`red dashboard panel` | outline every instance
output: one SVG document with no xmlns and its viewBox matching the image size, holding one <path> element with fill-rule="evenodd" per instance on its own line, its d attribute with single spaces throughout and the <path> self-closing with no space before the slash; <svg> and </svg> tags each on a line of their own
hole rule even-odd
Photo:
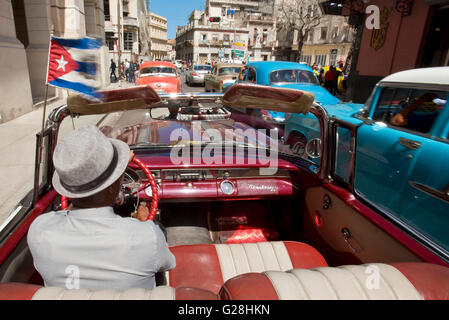
<svg viewBox="0 0 449 320">
<path fill-rule="evenodd" d="M 174 182 L 162 182 L 159 186 L 159 199 L 187 199 L 191 198 L 214 199 L 231 199 L 254 198 L 260 198 L 286 196 L 294 195 L 295 187 L 289 178 L 271 178 L 252 178 L 230 179 L 225 180 L 221 179 L 206 181 Z M 230 182 L 233 188 L 231 193 L 226 193 L 222 191 L 222 182 Z M 152 198 L 143 191 L 138 195 L 142 200 Z"/>
</svg>

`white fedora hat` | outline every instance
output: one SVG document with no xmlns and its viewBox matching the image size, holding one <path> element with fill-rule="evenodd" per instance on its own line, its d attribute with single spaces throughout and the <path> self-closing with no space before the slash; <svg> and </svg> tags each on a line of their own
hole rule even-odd
<svg viewBox="0 0 449 320">
<path fill-rule="evenodd" d="M 130 150 L 128 145 L 122 141 L 115 139 L 109 139 L 96 127 L 92 125 L 87 125 L 73 131 L 63 138 L 57 145 L 54 151 L 53 158 L 53 162 L 55 169 L 52 182 L 55 189 L 61 195 L 72 198 L 84 198 L 95 194 L 107 188 L 119 178 L 124 172 L 128 164 L 130 154 Z"/>
</svg>

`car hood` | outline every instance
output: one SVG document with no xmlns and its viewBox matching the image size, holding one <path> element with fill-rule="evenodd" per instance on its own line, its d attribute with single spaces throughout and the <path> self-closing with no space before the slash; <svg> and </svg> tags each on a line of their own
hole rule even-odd
<svg viewBox="0 0 449 320">
<path fill-rule="evenodd" d="M 324 88 L 318 85 L 306 83 L 291 83 L 293 84 L 288 84 L 272 85 L 275 87 L 287 88 L 294 89 L 311 92 L 315 95 L 315 101 L 320 103 L 324 106 L 337 104 L 341 101 L 331 94 Z"/>
</svg>

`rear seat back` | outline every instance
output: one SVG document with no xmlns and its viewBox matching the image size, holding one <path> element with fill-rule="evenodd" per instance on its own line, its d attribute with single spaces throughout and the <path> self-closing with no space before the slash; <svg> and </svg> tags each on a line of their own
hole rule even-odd
<svg viewBox="0 0 449 320">
<path fill-rule="evenodd" d="M 159 286 L 151 290 L 147 290 L 142 288 L 135 288 L 123 291 L 119 291 L 112 289 L 94 291 L 87 289 L 68 289 L 56 287 L 45 287 L 21 283 L 0 283 L 0 300 L 219 300 L 217 295 L 205 290 L 194 288 L 174 288 L 167 286 Z"/>
<path fill-rule="evenodd" d="M 176 267 L 169 272 L 169 285 L 176 288 L 183 287 L 196 287 L 218 293 L 224 282 L 238 275 L 253 272 L 262 272 L 270 270 L 284 271 L 296 268 L 310 268 L 327 266 L 325 259 L 316 249 L 304 243 L 288 241 L 277 241 L 275 242 L 266 242 L 235 244 L 207 244 L 176 246 L 169 248 L 176 258 Z"/>
<path fill-rule="evenodd" d="M 387 264 L 376 263 L 363 265 L 352 265 L 336 267 L 321 267 L 308 270 L 304 269 L 296 269 L 285 272 L 279 271 L 269 271 L 262 273 L 252 273 L 236 277 L 227 281 L 223 286 L 220 292 L 220 298 L 224 300 L 321 300 L 398 300 L 449 299 L 449 269 L 441 266 L 423 263 L 400 263 L 391 265 Z"/>
</svg>

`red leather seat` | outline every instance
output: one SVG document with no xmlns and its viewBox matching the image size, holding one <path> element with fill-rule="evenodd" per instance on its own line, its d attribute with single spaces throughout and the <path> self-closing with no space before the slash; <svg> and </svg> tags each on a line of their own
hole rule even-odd
<svg viewBox="0 0 449 320">
<path fill-rule="evenodd" d="M 194 288 L 179 288 L 175 289 L 167 286 L 161 286 L 157 287 L 152 290 L 148 290 L 140 288 L 131 289 L 121 292 L 112 289 L 95 291 L 84 289 L 75 289 L 69 290 L 64 288 L 50 287 L 44 287 L 36 285 L 21 283 L 0 283 L 0 300 L 218 300 L 218 296 L 210 291 Z"/>
<path fill-rule="evenodd" d="M 371 300 L 449 300 L 449 268 L 437 265 L 422 263 L 400 263 L 384 264 L 378 263 L 354 266 L 343 266 L 334 268 L 328 267 L 309 269 L 295 269 L 288 272 L 272 271 L 261 273 L 249 273 L 232 278 L 225 283 L 220 292 L 220 299 L 225 300 L 328 300 L 332 299 L 343 300 L 354 300 L 358 299 Z"/>
<path fill-rule="evenodd" d="M 218 294 L 224 282 L 238 275 L 251 272 L 262 272 L 270 270 L 284 271 L 296 268 L 311 268 L 328 266 L 325 260 L 316 249 L 304 243 L 288 241 L 278 241 L 274 242 L 265 242 L 238 244 L 206 244 L 174 246 L 169 248 L 176 258 L 176 267 L 169 272 L 169 285 L 176 288 L 183 287 L 192 287 L 204 289 Z"/>
</svg>

